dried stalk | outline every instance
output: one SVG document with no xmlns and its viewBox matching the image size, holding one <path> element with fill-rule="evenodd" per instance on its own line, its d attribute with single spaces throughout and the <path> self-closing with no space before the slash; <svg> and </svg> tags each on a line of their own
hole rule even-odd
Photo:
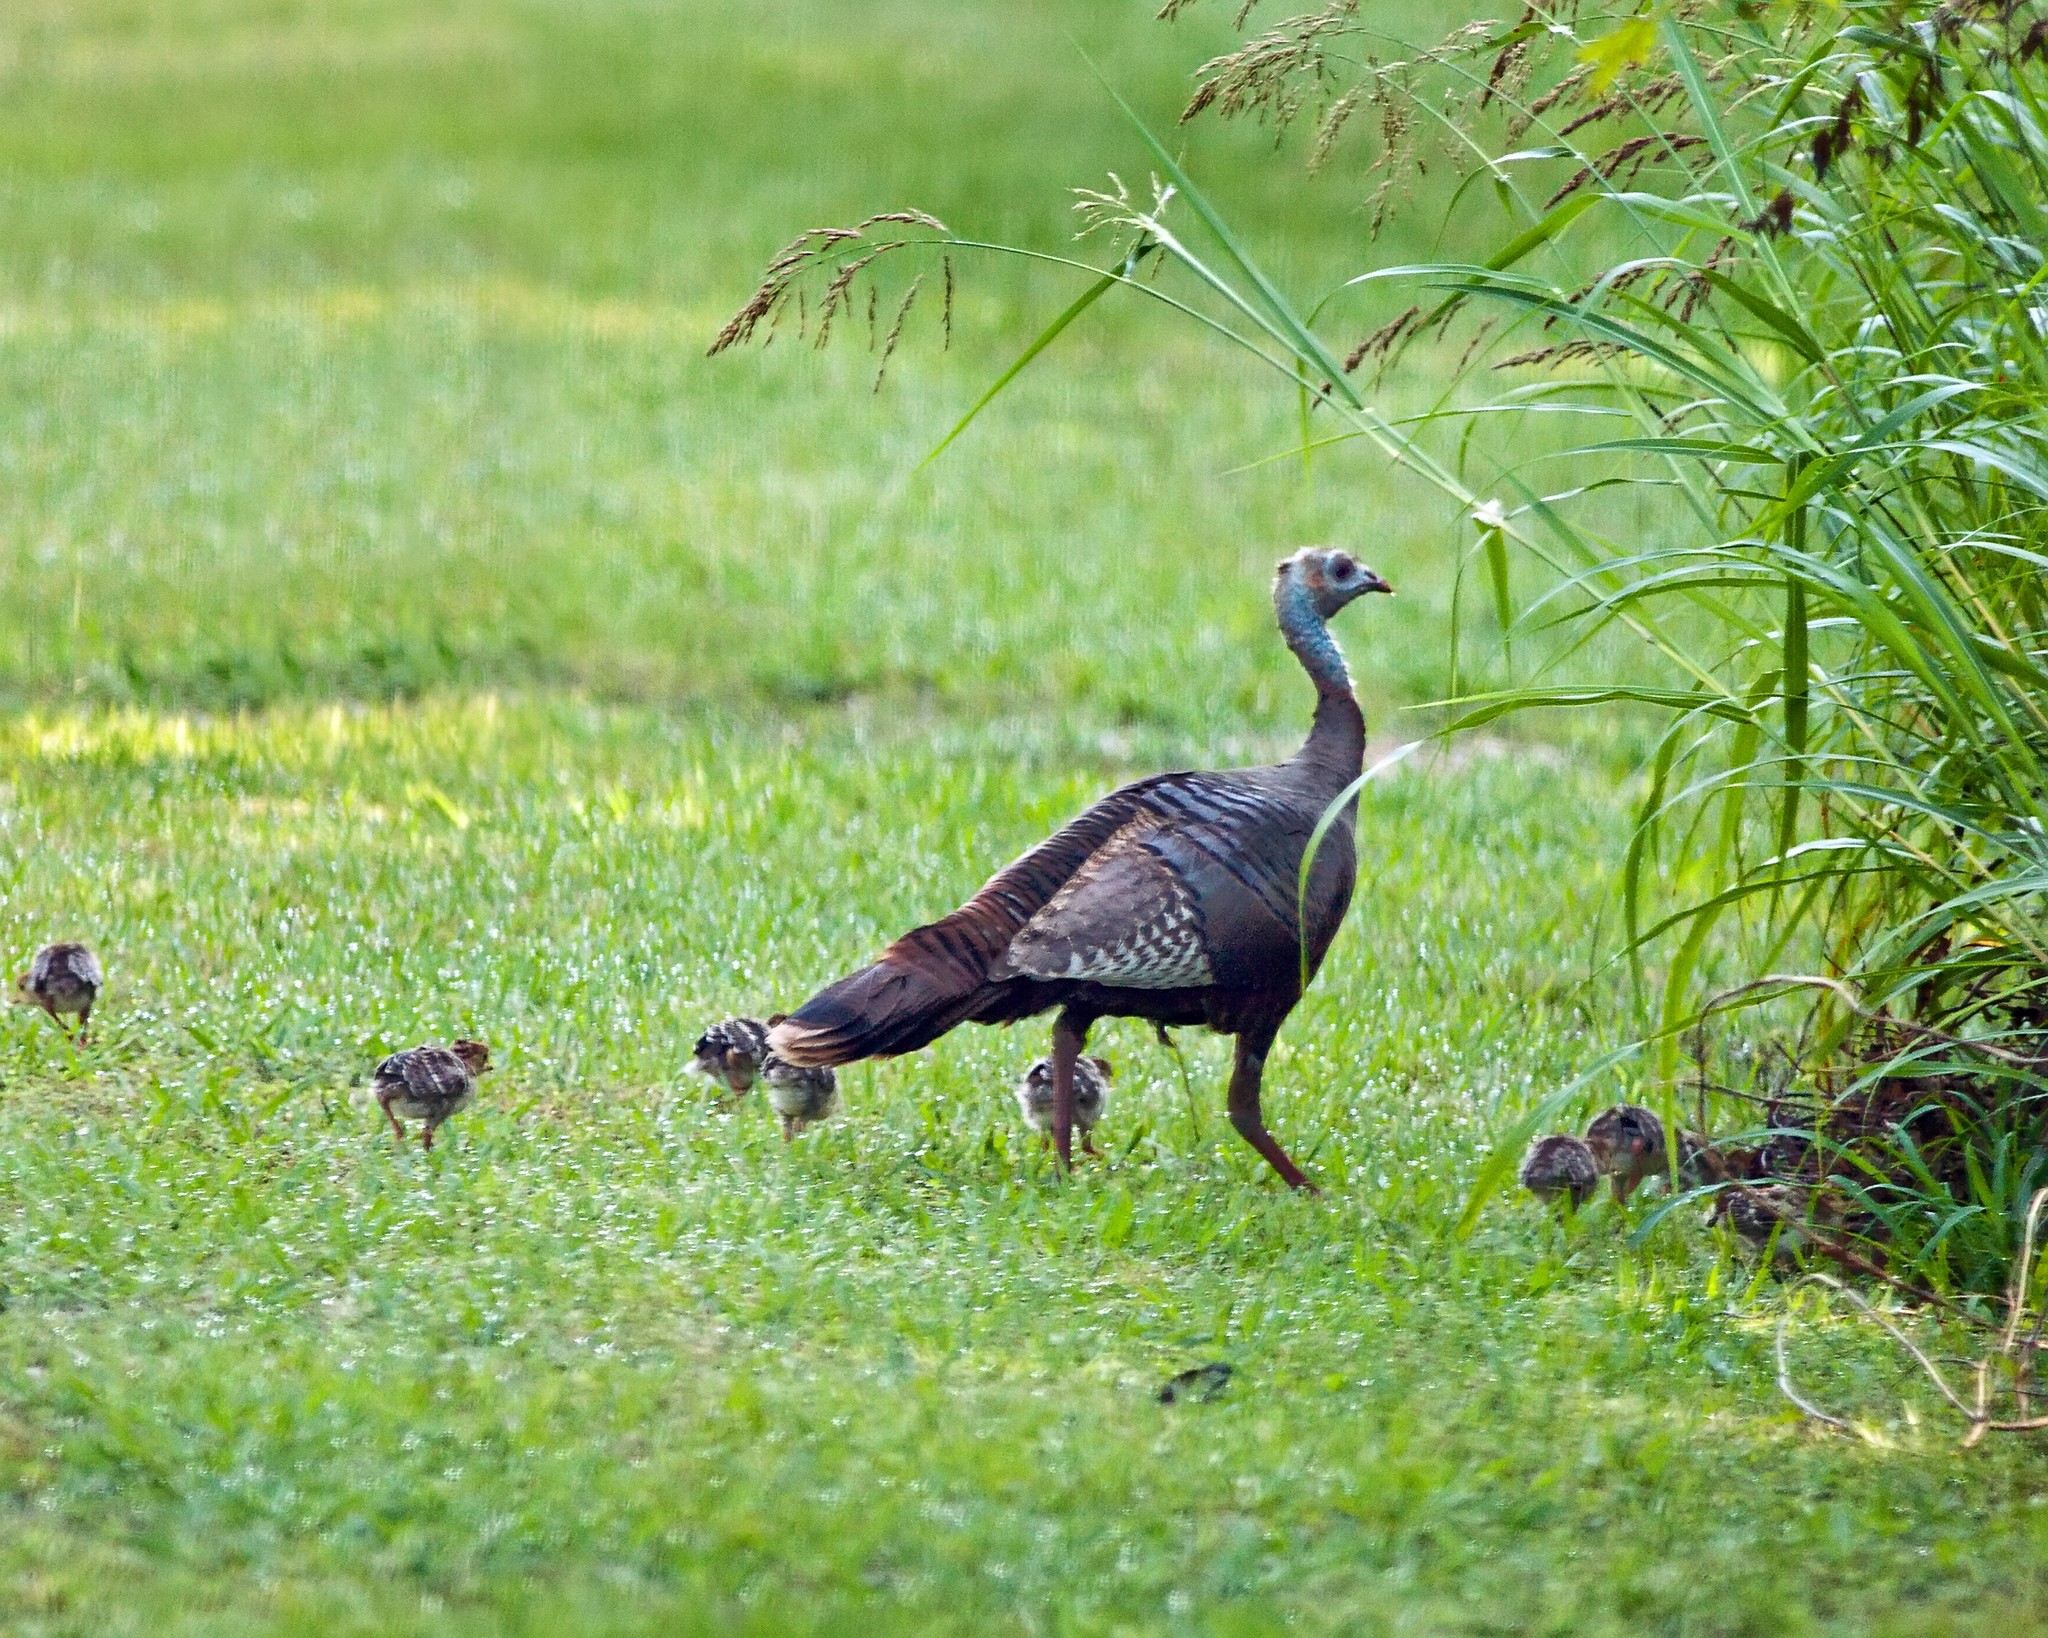
<svg viewBox="0 0 2048 1638">
<path fill-rule="evenodd" d="M 1937 1362 L 1889 1317 L 1849 1286 L 1827 1274 L 1813 1273 L 1806 1278 L 1844 1297 L 1861 1316 L 1872 1321 L 1913 1358 L 1943 1398 L 1970 1425 L 1961 1448 L 1974 1447 L 1987 1432 L 2028 1432 L 2048 1429 L 2048 1416 L 2030 1415 L 2032 1395 L 2025 1385 L 2030 1378 L 2032 1357 L 2048 1321 L 2048 1309 L 2037 1313 L 2024 1346 L 2019 1339 L 2026 1317 L 2026 1298 L 2034 1270 L 2036 1240 L 2043 1209 L 2048 1206 L 2048 1187 L 2033 1194 L 2025 1224 L 2022 1252 L 2007 1293 L 2008 1318 L 1994 1349 L 1970 1364 L 1974 1388 L 1968 1400 L 1954 1389 Z M 1777 1336 L 1778 1387 L 1786 1399 L 1809 1418 L 1838 1430 L 1850 1430 L 1850 1422 L 1823 1410 L 1801 1394 L 1792 1381 L 1785 1343 L 1790 1310 L 1780 1320 Z M 2021 1413 L 2016 1419 L 1995 1416 L 1994 1372 L 2000 1364 L 2012 1370 L 2013 1392 Z"/>
<path fill-rule="evenodd" d="M 2041 1068 L 2041 1060 L 2020 1055 L 1986 1042 L 1955 1036 L 1912 1020 L 1897 1018 L 1866 1008 L 1855 991 L 1842 981 L 1819 975 L 1791 974 L 1770 974 L 1712 995 L 1701 1009 L 1701 1018 L 1719 1009 L 1724 1005 L 1758 989 L 1777 985 L 1828 989 L 1861 1019 L 1890 1028 L 1897 1028 L 1943 1045 L 1975 1051 L 2016 1068 L 2031 1071 Z"/>
</svg>

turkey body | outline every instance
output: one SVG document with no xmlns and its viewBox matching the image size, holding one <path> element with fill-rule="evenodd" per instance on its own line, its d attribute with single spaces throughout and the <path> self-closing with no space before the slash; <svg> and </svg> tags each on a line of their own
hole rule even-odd
<svg viewBox="0 0 2048 1638">
<path fill-rule="evenodd" d="M 1054 1009 L 1055 1144 L 1070 1158 L 1074 1065 L 1094 1020 L 1137 1017 L 1164 1026 L 1202 1025 L 1238 1038 L 1229 1101 L 1232 1123 L 1290 1185 L 1308 1182 L 1265 1129 L 1259 1103 L 1264 1060 L 1278 1029 L 1316 973 L 1350 906 L 1356 878 L 1355 791 L 1323 835 L 1302 893 L 1300 871 L 1317 825 L 1362 771 L 1365 724 L 1325 620 L 1357 594 L 1389 588 L 1348 554 L 1311 549 L 1281 564 L 1274 595 L 1282 632 L 1319 689 L 1313 728 L 1297 756 L 1277 765 L 1239 770 L 1168 772 L 1121 787 L 990 879 L 964 907 L 895 941 L 875 964 L 821 991 L 771 1032 L 771 1049 L 793 1063 L 828 1065 L 915 1051 L 962 1023 L 1006 1024 Z"/>
<path fill-rule="evenodd" d="M 1322 811 L 1359 770 L 1356 757 L 1324 773 L 1288 764 L 1266 769 L 1156 776 L 1111 794 L 997 877 L 960 912 L 901 941 L 960 977 L 979 964 L 981 980 L 952 1007 L 922 1017 L 892 1052 L 914 1050 L 959 1022 L 1007 1023 L 1060 1007 L 1099 1017 L 1133 1017 L 1168 1025 L 1203 1025 L 1233 1036 L 1283 1019 L 1300 998 L 1304 947 L 1297 904 L 1300 864 Z M 1309 883 L 1306 958 L 1310 976 L 1318 968 L 1348 909 L 1357 873 L 1349 809 L 1325 835 Z M 980 961 L 988 939 L 973 936 L 1020 920 L 1021 925 Z"/>
</svg>

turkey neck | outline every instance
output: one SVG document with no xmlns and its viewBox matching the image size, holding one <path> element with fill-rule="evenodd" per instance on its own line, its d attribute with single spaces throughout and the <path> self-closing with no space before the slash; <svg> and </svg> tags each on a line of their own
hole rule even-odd
<svg viewBox="0 0 2048 1638">
<path fill-rule="evenodd" d="M 1310 734 L 1292 764 L 1311 774 L 1311 786 L 1327 799 L 1358 776 L 1363 766 L 1365 726 L 1344 659 L 1308 591 L 1288 574 L 1275 587 L 1275 608 L 1283 638 L 1315 685 L 1318 697 Z"/>
</svg>

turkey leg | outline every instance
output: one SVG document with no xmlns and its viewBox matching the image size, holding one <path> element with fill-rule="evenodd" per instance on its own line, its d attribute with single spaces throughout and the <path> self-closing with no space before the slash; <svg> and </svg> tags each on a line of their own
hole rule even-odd
<svg viewBox="0 0 2048 1638">
<path fill-rule="evenodd" d="M 1262 1114 L 1261 1093 L 1264 1062 L 1278 1028 L 1274 1026 L 1260 1026 L 1237 1035 L 1235 1065 L 1228 1092 L 1228 1112 L 1232 1125 L 1290 1187 L 1319 1193 L 1266 1129 Z"/>
<path fill-rule="evenodd" d="M 1075 1067 L 1084 1046 L 1091 1021 L 1070 1008 L 1062 1011 L 1054 1026 L 1052 1059 L 1054 1100 L 1053 1115 L 1053 1137 L 1062 1168 L 1070 1168 L 1072 1156 L 1072 1131 L 1076 1106 Z"/>
</svg>

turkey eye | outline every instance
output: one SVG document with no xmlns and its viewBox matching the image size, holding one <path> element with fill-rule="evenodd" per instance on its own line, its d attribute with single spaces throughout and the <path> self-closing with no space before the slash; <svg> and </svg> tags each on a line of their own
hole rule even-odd
<svg viewBox="0 0 2048 1638">
<path fill-rule="evenodd" d="M 1331 559 L 1330 568 L 1334 577 L 1341 580 L 1350 578 L 1356 570 L 1356 563 L 1346 555 L 1338 554 Z"/>
</svg>

